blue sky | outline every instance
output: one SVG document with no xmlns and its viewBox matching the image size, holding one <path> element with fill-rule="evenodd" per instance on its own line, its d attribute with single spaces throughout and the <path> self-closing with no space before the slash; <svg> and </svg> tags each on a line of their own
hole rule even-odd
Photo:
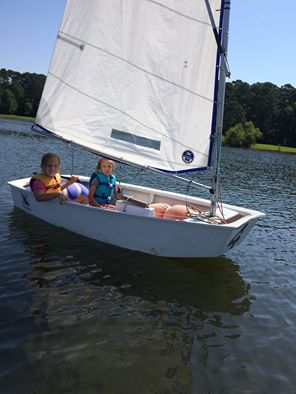
<svg viewBox="0 0 296 394">
<path fill-rule="evenodd" d="M 229 45 L 229 61 L 231 72 L 231 80 L 240 79 L 251 84 L 258 82 L 271 82 L 279 86 L 289 83 L 296 87 L 295 65 L 296 61 L 296 50 L 294 42 L 295 31 L 296 0 L 232 0 L 231 9 Z M 0 68 L 10 69 L 21 72 L 47 73 L 55 41 L 56 34 L 59 27 L 66 0 L 1 0 L 0 7 Z"/>
</svg>

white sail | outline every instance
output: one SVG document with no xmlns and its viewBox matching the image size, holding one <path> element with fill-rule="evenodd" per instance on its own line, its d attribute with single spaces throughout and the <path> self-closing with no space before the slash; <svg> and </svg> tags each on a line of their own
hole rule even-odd
<svg viewBox="0 0 296 394">
<path fill-rule="evenodd" d="M 183 171 L 207 167 L 209 163 L 210 136 L 215 125 L 215 97 L 217 73 L 217 46 L 204 0 L 68 0 L 37 116 L 36 123 L 55 134 L 91 150 L 123 161 L 170 171 Z M 221 0 L 211 0 L 210 3 L 216 26 L 221 24 Z"/>
</svg>

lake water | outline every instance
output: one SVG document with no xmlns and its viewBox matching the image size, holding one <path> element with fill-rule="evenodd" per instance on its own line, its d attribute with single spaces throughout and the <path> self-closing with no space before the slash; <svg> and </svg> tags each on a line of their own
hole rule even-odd
<svg viewBox="0 0 296 394">
<path fill-rule="evenodd" d="M 295 363 L 296 359 L 296 247 L 295 243 L 296 223 L 295 197 L 296 193 L 296 155 L 224 148 L 222 159 L 222 201 L 264 211 L 267 215 L 252 231 L 244 243 L 223 257 L 215 259 L 178 260 L 155 257 L 124 250 L 92 241 L 46 224 L 14 208 L 7 181 L 28 176 L 39 169 L 40 158 L 45 151 L 52 150 L 62 157 L 62 172 L 88 175 L 96 165 L 96 157 L 86 152 L 72 148 L 58 141 L 33 134 L 28 123 L 0 120 L 0 205 L 0 394 L 49 393 L 112 393 L 134 394 L 191 393 L 195 394 L 270 393 L 296 393 Z M 124 181 L 134 181 L 139 175 L 136 171 L 117 166 L 117 177 Z M 146 176 L 142 184 L 162 186 L 159 180 Z M 207 175 L 194 175 L 194 179 L 203 182 Z M 180 186 L 166 186 L 176 189 Z"/>
</svg>

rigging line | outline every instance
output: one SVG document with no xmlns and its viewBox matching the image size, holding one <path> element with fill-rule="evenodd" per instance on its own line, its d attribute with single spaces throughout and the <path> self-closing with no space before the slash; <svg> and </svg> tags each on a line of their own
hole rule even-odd
<svg viewBox="0 0 296 394">
<path fill-rule="evenodd" d="M 136 179 L 141 172 L 145 170 L 142 168 L 140 168 L 137 172 L 134 177 Z"/>
<path fill-rule="evenodd" d="M 71 148 L 72 146 L 71 159 L 71 175 L 73 175 L 74 169 L 74 144 L 73 146 L 70 142 L 69 145 Z"/>
<path fill-rule="evenodd" d="M 208 186 L 202 184 L 179 176 L 175 174 L 173 174 L 167 173 L 161 170 L 148 166 L 144 168 L 146 168 L 155 173 L 160 174 L 165 177 L 172 178 L 177 181 L 184 184 L 185 183 L 186 184 L 190 183 L 191 186 L 205 190 L 211 193 L 212 195 L 213 191 L 212 188 Z"/>
<path fill-rule="evenodd" d="M 130 65 L 135 68 L 141 71 L 162 81 L 174 86 L 191 94 L 197 97 L 210 102 L 213 102 L 212 98 L 208 98 L 178 84 L 152 72 L 144 68 L 139 66 L 134 63 L 111 52 L 105 49 L 85 41 L 77 38 L 67 33 L 63 32 L 59 32 L 58 38 L 63 40 L 69 43 L 69 40 L 64 40 L 64 38 L 60 35 L 62 34 L 73 39 L 81 42 L 82 43 L 102 52 L 123 62 Z M 77 44 L 73 42 L 73 46 L 75 44 L 77 47 Z"/>
<path fill-rule="evenodd" d="M 123 111 L 116 107 L 88 94 L 87 94 L 73 86 L 59 77 L 51 72 L 48 72 L 51 76 L 55 78 L 70 88 L 79 93 L 83 95 L 112 109 L 126 116 L 130 119 L 131 119 L 137 123 L 141 126 L 156 133 L 156 134 L 168 139 L 168 136 L 163 132 L 161 132 L 152 128 L 141 122 L 127 113 Z M 189 148 L 188 147 L 178 140 L 170 137 L 170 140 L 178 144 L 184 148 L 185 149 Z M 199 155 L 206 156 L 206 154 L 202 152 L 198 151 L 197 151 Z M 90 141 L 85 140 L 88 142 Z"/>
<path fill-rule="evenodd" d="M 191 184 L 194 181 L 190 180 L 189 180 L 187 185 L 186 192 L 186 201 L 185 199 L 186 212 L 187 216 L 193 218 L 193 217 L 197 218 L 197 214 L 198 215 L 202 213 L 202 211 L 188 203 L 188 199 L 189 191 Z"/>
<path fill-rule="evenodd" d="M 122 190 L 121 185 L 122 181 L 120 180 L 122 179 L 126 176 L 126 171 L 124 171 L 124 167 L 123 167 L 125 163 L 124 163 L 122 158 L 121 158 L 117 161 L 115 162 L 119 164 L 119 166 L 118 170 L 119 174 L 123 174 L 123 171 L 125 175 L 124 176 L 122 175 L 120 175 L 120 179 L 118 182 L 118 191 L 121 195 L 122 194 Z"/>
<path fill-rule="evenodd" d="M 208 13 L 211 23 L 213 31 L 215 38 L 220 54 L 223 54 L 224 52 L 224 50 L 221 44 L 220 39 L 216 25 L 214 19 L 211 8 L 210 7 L 208 0 L 205 0 L 206 5 Z"/>
<path fill-rule="evenodd" d="M 212 11 L 209 2 L 209 0 L 204 0 L 205 2 L 208 13 L 211 23 L 213 32 L 218 49 L 219 53 L 220 53 L 223 64 L 224 69 L 226 73 L 226 76 L 229 77 L 231 75 L 227 57 L 226 56 L 226 52 L 221 43 L 220 38 L 217 27 L 216 26 Z"/>
<path fill-rule="evenodd" d="M 217 205 L 221 215 L 221 219 L 223 223 L 227 223 L 227 220 L 225 218 L 223 208 L 222 190 L 223 185 L 222 180 L 220 177 L 220 185 L 219 190 L 217 196 Z"/>
<path fill-rule="evenodd" d="M 188 197 L 190 186 L 191 180 L 190 180 L 187 185 L 186 192 L 186 201 L 185 199 L 186 213 L 189 218 L 190 214 L 188 201 Z"/>
</svg>

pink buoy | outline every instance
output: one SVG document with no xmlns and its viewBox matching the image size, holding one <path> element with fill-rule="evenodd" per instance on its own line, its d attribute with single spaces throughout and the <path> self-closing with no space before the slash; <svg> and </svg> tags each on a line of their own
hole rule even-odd
<svg viewBox="0 0 296 394">
<path fill-rule="evenodd" d="M 149 205 L 150 208 L 154 208 L 154 216 L 161 218 L 163 218 L 166 212 L 171 206 L 169 204 L 163 203 L 154 203 Z"/>
<path fill-rule="evenodd" d="M 164 219 L 179 220 L 183 220 L 188 218 L 188 207 L 187 209 L 186 205 L 174 205 L 167 209 L 164 215 Z"/>
</svg>

